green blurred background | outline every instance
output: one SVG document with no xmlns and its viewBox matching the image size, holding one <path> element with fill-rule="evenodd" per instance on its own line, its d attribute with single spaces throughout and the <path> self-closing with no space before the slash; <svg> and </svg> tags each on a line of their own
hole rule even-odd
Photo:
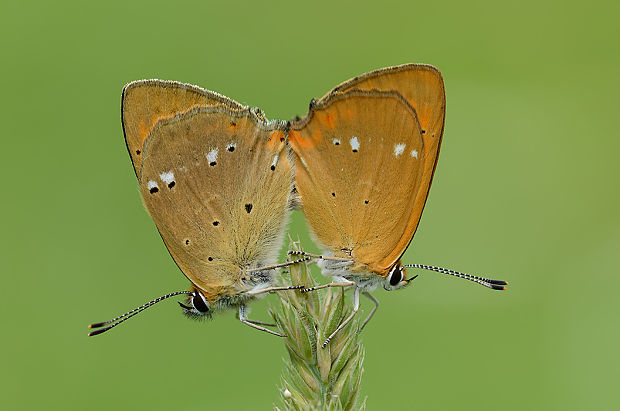
<svg viewBox="0 0 620 411">
<path fill-rule="evenodd" d="M 423 273 L 412 288 L 397 293 L 375 292 L 382 307 L 362 335 L 367 352 L 362 390 L 370 409 L 477 410 L 591 410 L 618 409 L 617 387 L 620 380 L 617 259 L 620 250 L 618 100 L 620 63 L 617 26 L 618 2 L 473 1 L 465 2 L 375 2 L 174 2 L 4 2 L 0 8 L 2 145 L 0 151 L 2 312 L 0 400 L 1 409 L 272 409 L 286 352 L 280 340 L 239 324 L 230 311 L 205 324 L 186 320 L 172 301 L 158 305 L 105 336 L 86 338 L 88 322 L 106 320 L 163 293 L 187 288 L 188 282 L 174 265 L 140 200 L 137 184 L 124 143 L 120 121 L 120 97 L 123 84 L 139 78 L 162 78 L 197 84 L 247 104 L 260 106 L 271 119 L 305 114 L 310 97 L 319 97 L 342 80 L 381 67 L 409 62 L 432 63 L 443 72 L 447 95 L 447 121 L 437 173 L 419 229 L 402 261 L 439 265 L 509 280 L 509 291 L 500 293 L 433 273 Z M 313 250 L 301 215 L 296 212 L 289 230 Z M 267 319 L 267 308 L 278 304 L 272 295 L 253 306 L 253 318 Z"/>
</svg>

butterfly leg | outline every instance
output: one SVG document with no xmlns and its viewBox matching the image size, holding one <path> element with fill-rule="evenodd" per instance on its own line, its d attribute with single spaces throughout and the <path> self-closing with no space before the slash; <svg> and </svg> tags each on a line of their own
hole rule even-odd
<svg viewBox="0 0 620 411">
<path fill-rule="evenodd" d="M 245 305 L 240 305 L 238 313 L 239 320 L 244 324 L 264 332 L 281 337 L 287 337 L 284 335 L 268 329 L 260 325 L 258 321 L 248 320 L 246 317 L 246 311 L 247 309 Z"/>
<path fill-rule="evenodd" d="M 290 250 L 289 252 L 288 250 L 288 255 L 297 255 L 304 256 L 312 258 L 335 261 L 352 262 L 353 260 L 349 258 L 344 258 L 332 256 L 328 256 L 309 253 L 302 251 L 298 251 Z"/>
<path fill-rule="evenodd" d="M 361 332 L 366 325 L 371 319 L 377 310 L 379 305 L 379 301 L 373 296 L 369 293 L 367 292 L 363 292 L 364 297 L 365 296 L 372 301 L 375 305 L 361 326 L 359 331 Z"/>
<path fill-rule="evenodd" d="M 301 292 L 304 293 L 326 288 L 331 287 L 347 287 L 355 285 L 355 283 L 350 281 L 346 281 L 348 282 L 334 282 L 317 286 L 302 289 Z"/>
<path fill-rule="evenodd" d="M 265 326 L 274 327 L 276 326 L 276 324 L 259 321 L 256 320 L 246 319 L 247 322 L 257 325 L 261 325 Z"/>
<path fill-rule="evenodd" d="M 291 265 L 309 261 L 313 259 L 315 257 L 307 256 L 302 258 L 284 263 L 272 265 L 270 266 L 264 266 L 246 270 L 246 273 L 269 270 L 274 269 L 286 267 Z"/>
<path fill-rule="evenodd" d="M 302 289 L 305 287 L 302 285 L 296 285 L 292 286 L 272 287 L 256 290 L 248 291 L 247 294 L 250 295 L 258 295 L 278 291 L 295 290 Z"/>
<path fill-rule="evenodd" d="M 359 300 L 360 290 L 357 286 L 354 291 L 353 300 L 353 308 L 351 313 L 338 327 L 323 343 L 320 347 L 324 348 L 327 346 L 333 337 L 349 323 L 354 317 L 356 315 L 359 308 Z"/>
</svg>

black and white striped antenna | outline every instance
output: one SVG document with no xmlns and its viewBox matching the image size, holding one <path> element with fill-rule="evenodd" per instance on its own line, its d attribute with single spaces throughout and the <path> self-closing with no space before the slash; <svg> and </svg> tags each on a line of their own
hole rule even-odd
<svg viewBox="0 0 620 411">
<path fill-rule="evenodd" d="M 490 279 L 464 273 L 449 269 L 439 267 L 420 264 L 411 264 L 407 265 L 403 265 L 402 268 L 415 268 L 433 271 L 436 272 L 461 278 L 471 281 L 492 289 L 497 290 L 504 290 L 507 288 L 504 286 L 509 284 L 506 281 Z"/>
<path fill-rule="evenodd" d="M 88 334 L 89 337 L 103 333 L 113 328 L 157 303 L 174 296 L 184 294 L 191 294 L 191 291 L 179 291 L 177 292 L 169 293 L 148 302 L 138 307 L 131 310 L 126 313 L 108 321 L 90 324 L 87 328 L 91 329 L 96 329 Z"/>
</svg>

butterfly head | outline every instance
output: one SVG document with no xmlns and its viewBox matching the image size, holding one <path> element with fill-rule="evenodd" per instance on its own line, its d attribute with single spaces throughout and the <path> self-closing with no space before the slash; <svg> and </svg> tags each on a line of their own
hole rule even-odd
<svg viewBox="0 0 620 411">
<path fill-rule="evenodd" d="M 406 279 L 406 269 L 398 262 L 390 269 L 389 273 L 385 279 L 383 286 L 385 290 L 390 291 L 398 289 L 405 287 L 409 285 L 411 281 L 417 277 L 417 275 L 409 279 Z"/>
<path fill-rule="evenodd" d="M 187 304 L 179 303 L 183 310 L 185 315 L 189 317 L 198 319 L 207 318 L 212 315 L 212 305 L 202 292 L 197 290 L 193 290 L 187 297 Z"/>
</svg>

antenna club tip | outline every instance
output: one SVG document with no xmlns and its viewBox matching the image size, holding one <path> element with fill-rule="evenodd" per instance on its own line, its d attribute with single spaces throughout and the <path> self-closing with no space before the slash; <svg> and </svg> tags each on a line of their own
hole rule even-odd
<svg viewBox="0 0 620 411">
<path fill-rule="evenodd" d="M 92 329 L 93 327 L 92 323 L 91 325 L 90 323 L 88 326 L 88 329 Z"/>
<path fill-rule="evenodd" d="M 90 333 L 88 333 L 87 336 L 90 337 L 93 335 Z"/>
</svg>

